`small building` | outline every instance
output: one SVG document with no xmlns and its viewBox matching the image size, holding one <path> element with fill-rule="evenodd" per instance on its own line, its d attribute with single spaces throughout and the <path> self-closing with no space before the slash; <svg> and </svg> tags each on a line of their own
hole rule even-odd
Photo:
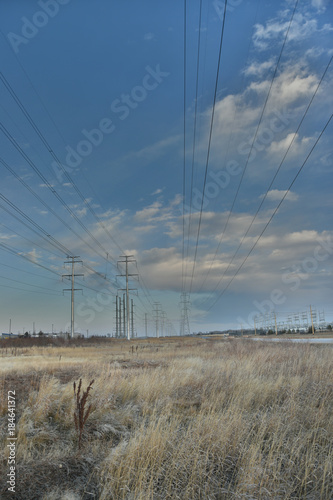
<svg viewBox="0 0 333 500">
<path fill-rule="evenodd" d="M 19 336 L 18 334 L 10 333 L 1 333 L 1 339 L 7 339 L 18 338 Z"/>
</svg>

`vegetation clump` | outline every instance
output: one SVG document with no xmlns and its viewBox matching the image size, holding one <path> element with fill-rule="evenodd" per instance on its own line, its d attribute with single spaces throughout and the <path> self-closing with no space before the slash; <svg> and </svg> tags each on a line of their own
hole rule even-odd
<svg viewBox="0 0 333 500">
<path fill-rule="evenodd" d="M 92 409 L 91 403 L 87 409 L 85 408 L 90 391 L 94 382 L 94 379 L 90 382 L 85 392 L 83 392 L 82 396 L 80 395 L 82 383 L 82 379 L 79 380 L 78 388 L 76 384 L 75 380 L 73 384 L 74 394 L 74 399 L 75 403 L 74 418 L 75 427 L 78 435 L 78 448 L 81 449 L 82 436 L 85 424 Z"/>
</svg>

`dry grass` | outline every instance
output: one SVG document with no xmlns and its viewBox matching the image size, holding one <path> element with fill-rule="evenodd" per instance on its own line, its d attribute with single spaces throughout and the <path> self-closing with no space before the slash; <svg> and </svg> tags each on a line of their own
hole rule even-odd
<svg viewBox="0 0 333 500">
<path fill-rule="evenodd" d="M 16 389 L 18 409 L 17 483 L 18 499 L 71 499 L 138 500 L 179 499 L 184 500 L 207 499 L 331 499 L 333 491 L 332 467 L 333 461 L 333 390 L 332 377 L 333 359 L 331 346 L 268 344 L 244 340 L 160 339 L 155 341 L 123 342 L 97 347 L 56 348 L 36 347 L 21 356 L 21 364 L 12 356 L 2 358 L 8 369 L 2 371 L 0 388 L 3 409 L 1 413 L 2 438 L 1 449 L 5 450 L 6 430 L 5 398 L 9 389 Z M 73 424 L 73 381 L 81 376 L 85 388 L 94 377 L 94 389 L 89 395 L 92 408 L 82 436 L 82 449 L 78 454 L 75 428 Z M 2 451 L 2 464 L 6 470 L 6 450 Z M 0 498 L 6 498 L 4 481 L 0 491 Z M 37 358 L 44 361 L 38 366 Z"/>
</svg>

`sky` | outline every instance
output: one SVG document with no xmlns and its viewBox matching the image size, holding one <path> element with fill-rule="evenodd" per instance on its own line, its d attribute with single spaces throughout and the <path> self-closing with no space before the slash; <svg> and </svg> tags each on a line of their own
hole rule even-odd
<svg viewBox="0 0 333 500">
<path fill-rule="evenodd" d="M 0 108 L 1 117 L 0 136 L 0 331 L 69 331 L 71 315 L 71 257 L 77 255 L 75 286 L 75 331 L 85 334 L 115 334 L 115 295 L 123 295 L 125 269 L 122 256 L 130 255 L 129 271 L 136 335 L 145 335 L 145 317 L 149 335 L 156 335 L 157 308 L 159 335 L 263 326 L 276 317 L 278 326 L 309 321 L 311 306 L 315 319 L 333 322 L 332 289 L 333 228 L 332 223 L 332 108 L 333 4 L 328 0 L 281 1 L 241 0 L 223 0 L 159 1 L 16 0 L 0 2 L 1 55 Z"/>
</svg>

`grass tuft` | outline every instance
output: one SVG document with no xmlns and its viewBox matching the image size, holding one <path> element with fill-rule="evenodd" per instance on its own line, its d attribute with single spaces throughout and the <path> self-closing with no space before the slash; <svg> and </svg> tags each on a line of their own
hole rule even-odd
<svg viewBox="0 0 333 500">
<path fill-rule="evenodd" d="M 89 394 L 89 392 L 92 388 L 94 380 L 90 382 L 86 390 L 80 395 L 82 384 L 82 379 L 81 378 L 77 387 L 75 382 L 73 383 L 74 395 L 75 406 L 74 413 L 74 420 L 75 426 L 78 436 L 78 448 L 81 449 L 82 436 L 85 424 L 87 420 L 92 409 L 92 404 L 86 409 L 86 405 Z"/>
</svg>

